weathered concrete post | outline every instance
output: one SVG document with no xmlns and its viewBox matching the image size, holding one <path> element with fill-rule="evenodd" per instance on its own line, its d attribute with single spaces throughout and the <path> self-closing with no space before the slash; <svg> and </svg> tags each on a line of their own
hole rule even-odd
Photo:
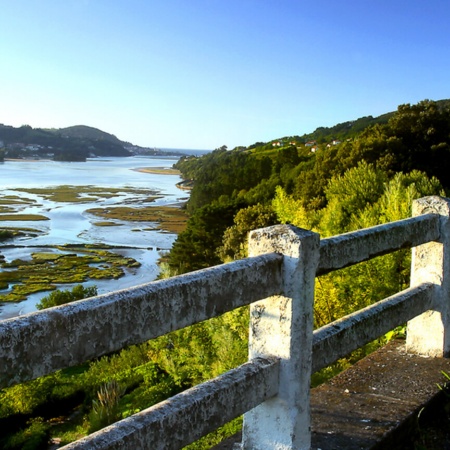
<svg viewBox="0 0 450 450">
<path fill-rule="evenodd" d="M 407 347 L 408 351 L 424 355 L 440 357 L 450 355 L 450 218 L 450 199 L 434 196 L 414 200 L 413 207 L 413 216 L 432 213 L 440 214 L 440 238 L 438 242 L 430 242 L 414 248 L 412 253 L 411 282 L 412 287 L 425 282 L 430 282 L 436 284 L 435 297 L 435 311 L 428 311 L 408 322 L 407 331 Z"/>
<path fill-rule="evenodd" d="M 314 280 L 319 259 L 319 235 L 311 232 L 286 225 L 279 225 L 254 231 L 250 234 L 249 247 L 250 257 L 269 252 L 281 253 L 283 257 L 283 276 L 284 290 L 279 295 L 251 304 L 250 318 L 249 358 L 272 355 L 281 358 L 278 396 L 262 404 L 244 415 L 243 441 L 240 448 L 247 450 L 288 449 L 309 449 L 311 444 L 309 395 L 312 358 Z"/>
</svg>

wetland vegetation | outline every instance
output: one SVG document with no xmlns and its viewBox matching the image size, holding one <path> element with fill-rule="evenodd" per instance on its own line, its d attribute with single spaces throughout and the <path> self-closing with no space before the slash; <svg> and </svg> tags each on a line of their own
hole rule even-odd
<svg viewBox="0 0 450 450">
<path fill-rule="evenodd" d="M 71 247 L 69 252 L 63 247 L 55 247 L 55 251 L 36 253 L 31 253 L 31 259 L 24 260 L 20 259 L 9 262 L 0 262 L 2 269 L 0 273 L 0 289 L 6 289 L 12 284 L 11 291 L 0 295 L 0 302 L 15 302 L 25 300 L 27 296 L 35 292 L 55 290 L 57 285 L 66 284 L 81 283 L 92 280 L 118 278 L 125 275 L 124 269 L 140 267 L 140 263 L 133 259 L 124 257 L 114 252 L 103 249 L 96 249 L 85 247 Z"/>
<path fill-rule="evenodd" d="M 170 236 L 183 230 L 187 219 L 187 214 L 181 206 L 182 198 L 186 196 L 175 187 L 178 177 L 166 182 L 177 172 L 159 168 L 164 180 L 156 186 L 173 183 L 173 199 L 171 205 L 164 201 L 164 196 L 158 188 L 144 187 L 132 183 L 128 186 L 109 186 L 62 184 L 47 187 L 25 186 L 0 191 L 0 301 L 4 305 L 21 304 L 32 292 L 43 291 L 47 293 L 36 306 L 40 309 L 95 295 L 97 281 L 123 278 L 128 274 L 141 272 L 140 261 L 130 256 L 134 245 L 150 253 L 172 242 Z M 165 341 L 156 346 L 145 344 L 127 349 L 116 355 L 112 355 L 29 382 L 0 391 L 0 447 L 14 449 L 25 448 L 46 448 L 49 441 L 67 443 L 100 428 L 110 421 L 125 417 L 182 389 L 182 382 L 153 360 L 153 355 Z M 83 227 L 75 228 L 74 233 L 58 234 L 56 239 L 51 236 L 54 227 L 70 227 L 82 220 L 91 231 L 87 234 Z M 102 227 L 113 238 L 111 243 L 99 242 Z M 111 404 L 101 400 L 115 392 L 120 393 Z M 46 221 L 35 221 L 30 227 L 26 223 L 37 216 L 46 217 Z M 150 172 L 132 175 L 147 178 Z M 67 213 L 69 218 L 57 223 Z M 157 239 L 146 240 L 147 234 Z M 69 236 L 70 240 L 64 242 L 64 236 Z"/>
<path fill-rule="evenodd" d="M 153 229 L 158 229 L 178 234 L 186 229 L 187 215 L 184 209 L 164 206 L 149 206 L 137 208 L 126 206 L 121 207 L 103 208 L 97 208 L 89 209 L 85 212 L 96 215 L 103 218 L 121 221 L 146 222 L 150 222 L 155 224 Z M 98 226 L 111 226 L 115 224 L 114 222 L 93 223 Z"/>
<path fill-rule="evenodd" d="M 85 186 L 65 185 L 60 185 L 47 188 L 15 188 L 16 191 L 39 195 L 46 200 L 54 202 L 94 202 L 102 198 L 105 199 L 116 197 L 122 194 L 132 194 L 135 196 L 147 196 L 140 200 L 140 202 L 151 202 L 160 197 L 153 190 L 145 189 L 140 189 L 129 187 L 116 188 L 112 187 Z"/>
<path fill-rule="evenodd" d="M 80 283 L 97 279 L 116 279 L 125 275 L 124 269 L 140 267 L 140 263 L 131 258 L 126 258 L 105 249 L 94 249 L 82 245 L 72 248 L 68 254 L 63 246 L 55 246 L 45 253 L 31 253 L 30 258 L 7 262 L 0 260 L 0 290 L 5 290 L 12 286 L 10 292 L 0 293 L 0 302 L 13 302 L 25 300 L 28 295 L 36 292 L 54 290 L 58 285 L 70 283 Z M 127 222 L 136 222 L 149 224 L 143 229 L 158 230 L 173 233 L 178 233 L 184 230 L 187 220 L 186 212 L 179 207 L 135 205 L 88 209 L 86 212 L 109 220 L 92 223 L 96 226 L 111 227 L 120 226 Z M 141 196 L 140 203 L 152 202 L 157 198 L 151 190 L 129 188 L 101 188 L 93 186 L 66 186 L 48 188 L 37 188 L 15 189 L 26 193 L 38 195 L 51 202 L 94 202 L 101 198 L 111 198 L 125 193 Z M 47 216 L 36 214 L 23 214 L 17 212 L 6 214 L 0 214 L 0 221 L 30 221 L 49 220 Z M 36 204 L 35 201 L 18 197 L 4 196 L 0 202 L 15 206 L 19 209 L 24 205 Z M 26 235 L 24 231 L 19 228 L 0 228 L 0 241 Z"/>
</svg>

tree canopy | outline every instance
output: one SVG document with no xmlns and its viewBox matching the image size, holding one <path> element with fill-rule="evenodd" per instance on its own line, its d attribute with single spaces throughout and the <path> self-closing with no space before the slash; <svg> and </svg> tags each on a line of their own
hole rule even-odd
<svg viewBox="0 0 450 450">
<path fill-rule="evenodd" d="M 303 143 L 301 138 L 280 139 L 277 143 L 257 143 L 245 148 L 240 147 L 230 151 L 223 147 L 201 157 L 183 157 L 175 164 L 185 178 L 193 180 L 194 185 L 187 208 L 191 216 L 186 231 L 180 234 L 169 256 L 169 265 L 186 270 L 192 270 L 242 255 L 243 242 L 236 242 L 238 235 L 240 240 L 247 238 L 240 224 L 245 213 L 240 211 L 259 206 L 262 215 L 267 215 L 267 209 L 277 210 L 281 221 L 287 220 L 282 208 L 296 211 L 291 220 L 307 228 L 320 227 L 320 231 L 326 235 L 347 231 L 357 224 L 355 213 L 375 204 L 390 181 L 400 174 L 410 177 L 419 172 L 422 185 L 428 180 L 433 186 L 432 192 L 442 192 L 450 187 L 450 102 L 424 100 L 415 105 L 400 105 L 396 112 L 381 116 L 377 120 L 368 117 L 327 129 L 326 134 L 323 129 L 304 137 L 324 141 L 313 145 Z M 341 143 L 335 138 L 352 136 Z M 344 129 L 352 129 L 352 133 L 342 134 Z M 236 255 L 231 254 L 231 248 L 235 249 Z"/>
</svg>

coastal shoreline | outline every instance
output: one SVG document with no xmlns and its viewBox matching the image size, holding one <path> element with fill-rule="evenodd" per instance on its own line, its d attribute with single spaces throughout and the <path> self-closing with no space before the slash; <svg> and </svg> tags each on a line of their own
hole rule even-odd
<svg viewBox="0 0 450 450">
<path fill-rule="evenodd" d="M 176 175 L 181 176 L 181 172 L 177 169 L 160 167 L 144 167 L 142 168 L 131 169 L 138 172 L 153 174 L 164 175 Z M 193 180 L 182 180 L 176 184 L 177 188 L 184 190 L 192 190 L 193 186 Z"/>
<path fill-rule="evenodd" d="M 140 168 L 136 168 L 130 170 L 145 173 L 163 175 L 181 175 L 181 172 L 177 169 L 161 167 L 144 167 Z"/>
</svg>

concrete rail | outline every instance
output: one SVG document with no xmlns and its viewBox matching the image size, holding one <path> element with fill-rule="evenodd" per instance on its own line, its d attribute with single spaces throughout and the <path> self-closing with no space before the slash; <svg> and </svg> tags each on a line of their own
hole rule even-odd
<svg viewBox="0 0 450 450">
<path fill-rule="evenodd" d="M 411 248 L 432 241 L 438 240 L 440 236 L 439 221 L 440 215 L 428 213 L 424 215 L 385 224 L 339 235 L 321 240 L 319 264 L 316 275 L 320 275 L 380 256 L 404 248 Z"/>
<path fill-rule="evenodd" d="M 408 289 L 333 322 L 314 331 L 313 336 L 313 354 L 312 373 L 316 372 L 332 364 L 339 359 L 344 357 L 353 351 L 374 340 L 428 310 L 433 309 L 433 297 L 435 286 L 430 283 L 425 283 L 416 287 Z"/>
<path fill-rule="evenodd" d="M 249 245 L 251 258 L 105 295 L 13 319 L 0 322 L 0 388 L 38 377 L 167 333 L 219 315 L 244 305 L 250 305 L 250 332 L 249 349 L 250 363 L 111 426 L 66 448 L 113 449 L 178 449 L 245 411 L 242 450 L 308 450 L 311 445 L 310 374 L 408 320 L 407 351 L 429 356 L 442 356 L 450 353 L 450 200 L 437 197 L 428 197 L 414 202 L 413 213 L 416 217 L 326 239 L 321 242 L 317 234 L 290 226 L 276 226 L 252 232 Z M 413 247 L 411 288 L 313 332 L 314 277 L 319 275 L 406 247 Z"/>
<path fill-rule="evenodd" d="M 257 358 L 215 379 L 194 387 L 158 404 L 69 445 L 62 447 L 66 450 L 121 450 L 125 449 L 142 450 L 177 450 L 196 440 L 263 402 L 277 395 L 279 380 L 279 360 L 275 358 L 265 359 Z"/>
<path fill-rule="evenodd" d="M 281 255 L 268 254 L 198 271 L 192 273 L 115 292 L 34 313 L 19 318 L 0 321 L 0 388 L 39 377 L 63 368 L 73 366 L 120 349 L 128 345 L 140 343 L 167 333 L 222 314 L 226 312 L 278 293 L 282 292 Z"/>
</svg>

